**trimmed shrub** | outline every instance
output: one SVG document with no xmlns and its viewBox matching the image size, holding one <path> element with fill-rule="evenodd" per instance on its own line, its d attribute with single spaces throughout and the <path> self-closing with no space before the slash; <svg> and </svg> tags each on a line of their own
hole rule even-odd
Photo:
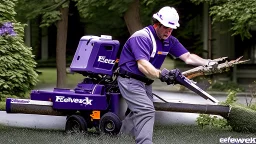
<svg viewBox="0 0 256 144">
<path fill-rule="evenodd" d="M 15 19 L 16 12 L 14 10 L 15 4 L 18 0 L 13 0 L 5 1 L 1 0 L 0 5 L 0 16 L 1 14 L 0 21 L 0 100 L 2 95 L 15 95 L 21 97 L 35 86 L 38 81 L 37 77 L 39 77 L 35 71 L 36 63 L 34 59 L 34 55 L 32 55 L 32 48 L 25 46 L 23 38 L 24 36 L 24 27 L 25 25 L 18 22 Z"/>
</svg>

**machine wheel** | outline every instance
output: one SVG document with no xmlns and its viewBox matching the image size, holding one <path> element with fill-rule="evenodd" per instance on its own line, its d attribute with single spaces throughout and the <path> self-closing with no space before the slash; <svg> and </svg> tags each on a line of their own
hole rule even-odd
<svg viewBox="0 0 256 144">
<path fill-rule="evenodd" d="M 122 123 L 119 117 L 115 114 L 111 112 L 107 112 L 109 113 L 104 114 L 101 119 L 100 122 L 100 131 L 105 132 L 103 133 L 111 134 L 115 135 L 119 133 Z"/>
<path fill-rule="evenodd" d="M 78 115 L 72 115 L 68 117 L 66 122 L 65 131 L 68 133 L 72 133 L 70 134 L 77 133 L 82 133 L 87 132 L 87 124 L 85 120 L 82 116 Z"/>
</svg>

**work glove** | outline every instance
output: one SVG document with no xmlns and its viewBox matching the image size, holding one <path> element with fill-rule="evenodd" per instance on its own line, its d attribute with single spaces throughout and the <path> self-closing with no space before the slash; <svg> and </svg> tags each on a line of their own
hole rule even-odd
<svg viewBox="0 0 256 144">
<path fill-rule="evenodd" d="M 168 84 L 166 85 L 175 84 L 175 70 L 172 70 L 170 71 L 164 68 L 160 73 L 160 77 L 159 78 L 162 82 L 166 82 Z"/>
</svg>

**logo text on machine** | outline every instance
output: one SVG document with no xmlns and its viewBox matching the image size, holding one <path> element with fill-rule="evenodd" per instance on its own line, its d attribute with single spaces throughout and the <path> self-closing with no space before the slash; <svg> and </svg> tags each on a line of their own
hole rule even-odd
<svg viewBox="0 0 256 144">
<path fill-rule="evenodd" d="M 18 99 L 11 99 L 11 103 L 30 103 L 30 100 Z"/>
<path fill-rule="evenodd" d="M 115 60 L 110 59 L 106 59 L 106 56 L 99 56 L 98 58 L 98 62 L 111 64 L 115 64 Z"/>
<path fill-rule="evenodd" d="M 87 98 L 89 97 L 86 97 L 83 99 L 74 98 L 62 96 L 56 96 L 56 98 L 55 102 L 59 102 L 70 103 L 77 103 L 87 105 L 92 105 L 92 101 L 94 100 Z"/>
</svg>

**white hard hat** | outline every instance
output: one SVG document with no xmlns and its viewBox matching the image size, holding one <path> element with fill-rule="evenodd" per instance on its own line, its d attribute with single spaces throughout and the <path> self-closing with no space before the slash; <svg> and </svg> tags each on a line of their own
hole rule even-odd
<svg viewBox="0 0 256 144">
<path fill-rule="evenodd" d="M 158 12 L 153 15 L 153 18 L 157 19 L 161 24 L 165 26 L 171 28 L 176 29 L 181 25 L 177 22 L 179 21 L 179 16 L 177 12 L 173 7 L 166 6 L 162 8 Z"/>
</svg>

